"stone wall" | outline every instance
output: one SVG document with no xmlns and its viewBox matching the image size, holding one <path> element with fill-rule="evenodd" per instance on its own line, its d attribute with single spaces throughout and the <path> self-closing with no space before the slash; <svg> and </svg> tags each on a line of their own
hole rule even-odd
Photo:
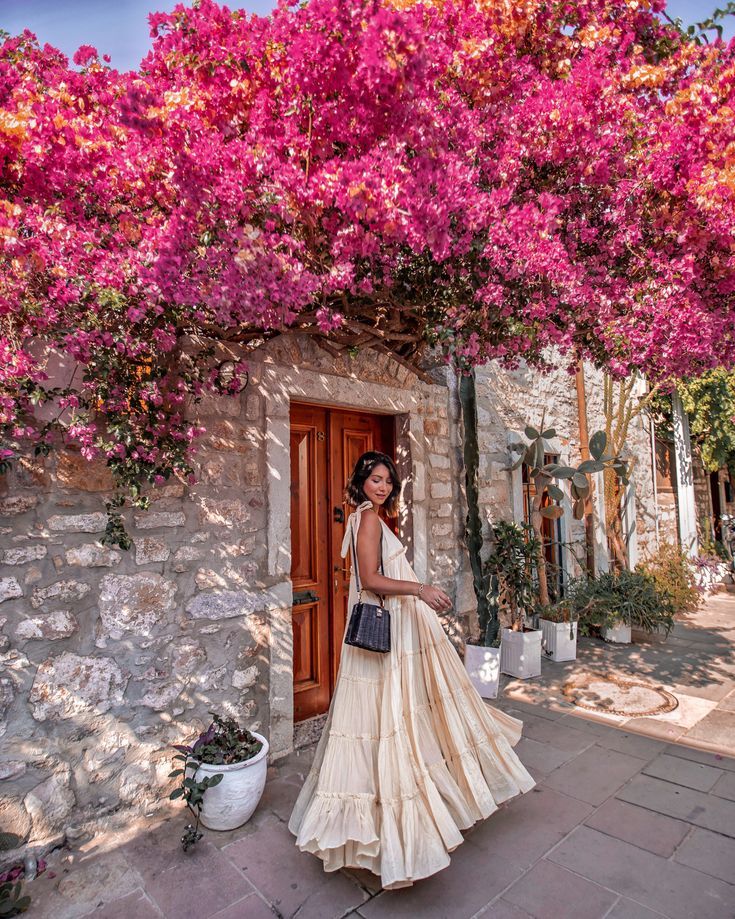
<svg viewBox="0 0 735 919">
<path fill-rule="evenodd" d="M 35 841 L 122 807 L 150 810 L 165 798 L 172 745 L 191 737 L 207 723 L 210 709 L 230 714 L 269 737 L 274 757 L 288 752 L 293 742 L 288 425 L 290 401 L 305 400 L 393 413 L 399 418 L 399 461 L 408 474 L 414 516 L 403 521 L 419 576 L 444 585 L 454 595 L 462 552 L 456 399 L 443 374 L 436 385 L 422 383 L 388 356 L 371 353 L 337 360 L 307 339 L 284 335 L 250 357 L 250 383 L 239 398 L 205 398 L 190 414 L 207 429 L 196 458 L 198 484 L 188 487 L 176 482 L 151 491 L 151 510 L 123 514 L 134 545 L 128 552 L 103 547 L 99 539 L 105 528 L 104 499 L 112 490 L 105 466 L 89 464 L 72 451 L 22 461 L 7 480 L 7 492 L 0 500 L 0 827 Z"/>
</svg>

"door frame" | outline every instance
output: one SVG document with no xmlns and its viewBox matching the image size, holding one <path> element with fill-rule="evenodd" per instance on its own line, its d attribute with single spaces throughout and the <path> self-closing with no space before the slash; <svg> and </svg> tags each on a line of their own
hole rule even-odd
<svg viewBox="0 0 735 919">
<path fill-rule="evenodd" d="M 411 511 L 399 517 L 398 530 L 418 577 L 426 579 L 429 520 L 425 472 L 429 451 L 424 432 L 423 410 L 428 388 L 435 388 L 437 399 L 450 406 L 449 386 L 416 383 L 410 386 L 403 378 L 392 385 L 351 377 L 342 377 L 316 370 L 265 363 L 251 370 L 250 381 L 265 401 L 265 424 L 264 428 L 267 502 L 267 567 L 269 576 L 277 585 L 277 594 L 285 600 L 270 609 L 269 678 L 269 740 L 273 758 L 284 756 L 293 749 L 294 726 L 293 709 L 293 647 L 291 594 L 290 443 L 290 401 L 340 409 L 396 415 L 396 459 L 399 473 L 404 481 L 404 498 Z"/>
</svg>

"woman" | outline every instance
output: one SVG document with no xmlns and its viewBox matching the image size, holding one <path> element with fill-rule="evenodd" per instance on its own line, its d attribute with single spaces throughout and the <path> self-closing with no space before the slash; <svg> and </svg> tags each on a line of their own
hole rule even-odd
<svg viewBox="0 0 735 919">
<path fill-rule="evenodd" d="M 460 831 L 493 813 L 500 803 L 531 789 L 535 783 L 511 748 L 520 740 L 521 722 L 501 712 L 489 710 L 471 684 L 459 658 L 435 615 L 451 608 L 450 599 L 440 587 L 419 582 L 405 556 L 405 548 L 380 517 L 378 512 L 395 513 L 402 485 L 391 457 L 370 451 L 359 458 L 348 484 L 346 498 L 357 509 L 349 518 L 341 555 L 345 556 L 354 536 L 357 556 L 353 561 L 348 610 L 356 603 L 355 560 L 366 599 L 375 603 L 382 596 L 391 614 L 391 652 L 383 654 L 343 645 L 339 673 L 328 717 L 312 766 L 288 822 L 298 847 L 323 859 L 326 872 L 345 867 L 365 868 L 380 876 L 384 889 L 407 886 L 448 866 L 450 852 L 464 840 Z"/>
</svg>

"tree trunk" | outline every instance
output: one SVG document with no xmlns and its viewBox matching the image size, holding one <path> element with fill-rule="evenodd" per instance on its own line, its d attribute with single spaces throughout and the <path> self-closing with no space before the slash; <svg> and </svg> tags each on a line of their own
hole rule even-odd
<svg viewBox="0 0 735 919">
<path fill-rule="evenodd" d="M 532 505 L 531 518 L 531 524 L 536 534 L 538 546 L 536 559 L 539 594 L 539 603 L 541 607 L 548 607 L 550 603 L 548 588 L 543 531 L 543 518 L 540 512 L 543 498 L 543 492 L 534 497 Z"/>
</svg>

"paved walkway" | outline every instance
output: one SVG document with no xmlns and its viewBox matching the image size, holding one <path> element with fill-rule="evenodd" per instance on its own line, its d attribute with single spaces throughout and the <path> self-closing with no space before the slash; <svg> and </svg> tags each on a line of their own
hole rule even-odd
<svg viewBox="0 0 735 919">
<path fill-rule="evenodd" d="M 667 643 L 655 641 L 623 648 L 583 639 L 576 664 L 547 664 L 539 681 L 507 683 L 497 705 L 524 718 L 525 729 L 518 751 L 539 785 L 470 831 L 447 869 L 407 890 L 383 892 L 367 872 L 324 873 L 318 860 L 297 851 L 285 825 L 312 753 L 295 754 L 272 769 L 262 804 L 249 824 L 234 833 L 210 833 L 186 855 L 178 842 L 185 820 L 184 808 L 170 809 L 152 819 L 100 834 L 74 851 L 62 850 L 50 859 L 50 871 L 28 886 L 34 902 L 30 916 L 69 919 L 91 914 L 102 919 L 271 919 L 275 916 L 314 919 L 349 916 L 355 919 L 468 919 L 481 916 L 490 919 L 654 919 L 731 919 L 735 914 L 735 758 L 735 720 L 735 595 L 715 596 L 700 613 L 679 624 Z M 678 710 L 656 718 L 595 719 L 566 702 L 559 689 L 567 674 L 585 668 L 614 671 L 665 686 L 681 701 Z"/>
</svg>

